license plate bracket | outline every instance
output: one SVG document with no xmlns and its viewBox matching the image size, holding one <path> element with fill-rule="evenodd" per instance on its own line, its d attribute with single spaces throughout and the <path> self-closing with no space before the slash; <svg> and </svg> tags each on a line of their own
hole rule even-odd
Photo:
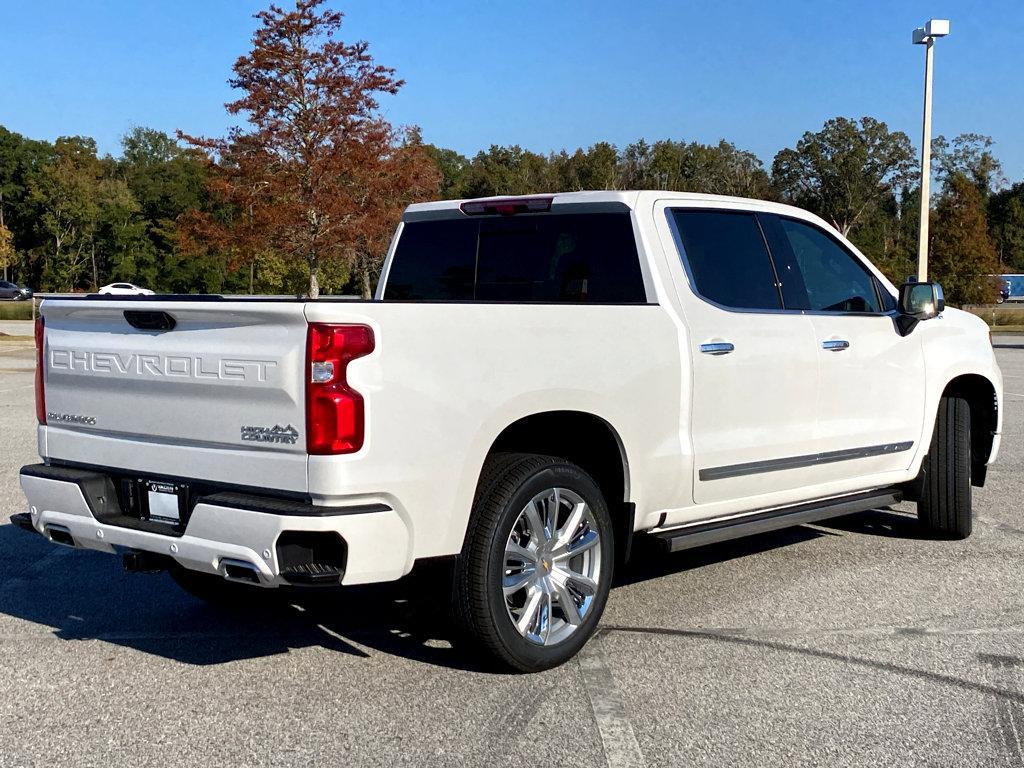
<svg viewBox="0 0 1024 769">
<path fill-rule="evenodd" d="M 146 491 L 146 518 L 151 522 L 180 527 L 184 519 L 185 505 L 187 498 L 187 485 L 163 481 L 144 481 L 142 485 Z"/>
</svg>

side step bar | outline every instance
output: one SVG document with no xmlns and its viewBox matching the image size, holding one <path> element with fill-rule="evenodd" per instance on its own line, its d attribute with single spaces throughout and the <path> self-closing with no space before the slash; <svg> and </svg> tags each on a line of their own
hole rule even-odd
<svg viewBox="0 0 1024 769">
<path fill-rule="evenodd" d="M 899 489 L 886 488 L 820 501 L 796 505 L 719 521 L 698 524 L 651 533 L 669 552 L 673 552 L 790 527 L 886 506 L 901 501 L 902 493 Z"/>
</svg>

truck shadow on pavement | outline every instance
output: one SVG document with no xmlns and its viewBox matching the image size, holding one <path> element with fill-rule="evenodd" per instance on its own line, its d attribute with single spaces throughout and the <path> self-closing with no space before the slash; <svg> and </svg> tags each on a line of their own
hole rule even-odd
<svg viewBox="0 0 1024 769">
<path fill-rule="evenodd" d="M 256 605 L 218 607 L 206 604 L 185 593 L 165 574 L 127 574 L 116 558 L 106 554 L 62 547 L 4 524 L 0 528 L 0 551 L 13 556 L 0 561 L 0 637 L 45 643 L 104 641 L 187 664 L 203 666 L 269 656 L 312 647 L 365 658 L 380 652 L 443 667 L 486 672 L 492 668 L 464 652 L 453 636 L 447 585 L 451 563 L 428 563 L 395 583 L 288 594 L 284 591 L 269 591 Z M 650 580 L 845 532 L 916 538 L 916 520 L 885 509 L 824 522 L 821 527 L 802 526 L 667 555 L 638 537 L 639 557 L 616 577 L 616 587 Z"/>
<path fill-rule="evenodd" d="M 845 516 L 819 522 L 818 525 L 829 529 L 854 533 L 911 540 L 927 540 L 933 538 L 922 529 L 916 515 L 901 513 L 886 509 L 879 509 Z"/>
</svg>

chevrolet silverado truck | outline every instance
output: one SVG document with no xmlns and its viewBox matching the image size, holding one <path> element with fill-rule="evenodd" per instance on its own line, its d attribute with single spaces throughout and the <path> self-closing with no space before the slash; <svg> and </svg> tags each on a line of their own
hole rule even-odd
<svg viewBox="0 0 1024 769">
<path fill-rule="evenodd" d="M 46 299 L 37 328 L 38 451 L 43 460 L 19 473 L 30 510 L 13 521 L 59 544 L 121 554 L 129 570 L 167 569 L 183 588 L 211 600 L 289 586 L 349 585 L 396 580 L 425 560 L 452 556 L 453 615 L 470 641 L 504 665 L 524 672 L 545 669 L 569 660 L 593 634 L 607 601 L 615 567 L 627 559 L 635 535 L 677 550 L 888 505 L 901 499 L 915 501 L 922 526 L 940 538 L 963 538 L 971 533 L 972 486 L 981 486 L 1000 445 L 1002 384 L 986 325 L 972 315 L 945 306 L 938 284 L 908 282 L 898 289 L 841 234 L 807 211 L 769 202 L 695 194 L 644 191 L 576 193 L 416 204 L 406 210 L 388 254 L 373 301 L 158 296 Z"/>
</svg>

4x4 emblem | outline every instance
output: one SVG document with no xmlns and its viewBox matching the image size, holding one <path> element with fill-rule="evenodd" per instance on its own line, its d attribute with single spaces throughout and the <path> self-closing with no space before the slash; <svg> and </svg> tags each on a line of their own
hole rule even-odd
<svg viewBox="0 0 1024 769">
<path fill-rule="evenodd" d="M 297 444 L 298 432 L 290 423 L 284 427 L 276 424 L 272 427 L 258 426 L 241 426 L 241 440 L 246 441 L 283 444 Z"/>
</svg>

